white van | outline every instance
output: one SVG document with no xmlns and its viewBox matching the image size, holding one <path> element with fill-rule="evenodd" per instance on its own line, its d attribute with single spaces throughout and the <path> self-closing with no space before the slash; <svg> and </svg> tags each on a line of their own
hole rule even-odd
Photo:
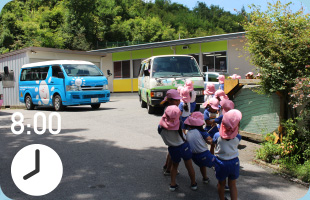
<svg viewBox="0 0 310 200">
<path fill-rule="evenodd" d="M 176 89 L 180 86 L 184 86 L 186 81 L 187 80 L 191 80 L 194 85 L 194 89 L 196 92 L 196 101 L 197 105 L 196 109 L 199 109 L 200 105 L 204 102 L 204 98 L 203 94 L 204 88 L 204 83 L 203 76 L 196 61 L 194 57 L 186 55 L 165 55 L 161 56 L 154 56 L 149 58 L 142 61 L 139 75 L 138 80 L 138 92 L 140 103 L 143 108 L 147 107 L 149 115 L 155 112 L 156 108 L 164 98 L 168 89 Z"/>
</svg>

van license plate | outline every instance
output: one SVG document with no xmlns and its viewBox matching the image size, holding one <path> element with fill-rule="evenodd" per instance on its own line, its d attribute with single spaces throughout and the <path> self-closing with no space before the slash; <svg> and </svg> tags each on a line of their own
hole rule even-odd
<svg viewBox="0 0 310 200">
<path fill-rule="evenodd" d="M 99 102 L 99 98 L 91 98 L 91 103 L 98 103 Z"/>
</svg>

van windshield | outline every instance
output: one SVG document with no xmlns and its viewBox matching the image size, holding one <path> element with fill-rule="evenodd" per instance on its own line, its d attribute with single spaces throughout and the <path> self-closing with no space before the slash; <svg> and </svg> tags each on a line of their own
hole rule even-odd
<svg viewBox="0 0 310 200">
<path fill-rule="evenodd" d="M 64 64 L 63 66 L 65 71 L 68 76 L 103 76 L 103 73 L 99 70 L 97 66 L 93 65 L 79 64 Z"/>
<path fill-rule="evenodd" d="M 198 77 L 202 76 L 197 64 L 195 58 L 191 57 L 186 57 L 173 56 L 169 57 L 162 57 L 154 58 L 152 69 L 152 76 L 155 77 L 174 77 L 183 76 L 193 77 L 197 76 Z"/>
</svg>

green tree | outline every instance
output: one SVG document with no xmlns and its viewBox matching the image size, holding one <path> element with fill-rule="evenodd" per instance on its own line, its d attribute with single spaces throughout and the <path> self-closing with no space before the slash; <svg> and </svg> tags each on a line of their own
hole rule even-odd
<svg viewBox="0 0 310 200">
<path fill-rule="evenodd" d="M 306 75 L 305 70 L 306 70 L 305 66 L 309 64 L 310 46 L 310 36 L 309 15 L 303 13 L 303 9 L 294 13 L 289 8 L 290 3 L 286 4 L 282 4 L 279 0 L 273 5 L 269 2 L 268 10 L 263 12 L 259 7 L 252 5 L 253 11 L 250 15 L 250 20 L 246 22 L 244 27 L 247 32 L 246 35 L 246 44 L 245 49 L 251 54 L 250 58 L 252 63 L 259 68 L 259 70 L 262 75 L 262 90 L 268 94 L 279 91 L 282 95 L 287 106 L 291 99 L 289 94 L 295 84 L 294 80 L 302 74 Z M 285 110 L 284 117 L 288 118 L 289 114 L 294 117 L 296 117 L 296 113 L 292 108 L 292 106 L 288 106 Z"/>
</svg>

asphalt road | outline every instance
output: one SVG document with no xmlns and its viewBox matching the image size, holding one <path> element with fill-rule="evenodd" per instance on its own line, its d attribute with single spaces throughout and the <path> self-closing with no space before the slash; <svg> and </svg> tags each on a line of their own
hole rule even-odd
<svg viewBox="0 0 310 200">
<path fill-rule="evenodd" d="M 9 198 L 17 200 L 34 199 L 66 200 L 113 199 L 218 199 L 216 187 L 217 182 L 213 170 L 208 168 L 208 175 L 212 181 L 207 185 L 203 184 L 199 169 L 195 166 L 198 191 L 190 191 L 190 182 L 184 165 L 180 164 L 180 173 L 177 177 L 177 181 L 180 186 L 179 190 L 175 192 L 169 192 L 170 177 L 163 176 L 162 171 L 167 149 L 157 131 L 160 115 L 148 115 L 147 110 L 140 107 L 137 94 L 112 94 L 110 103 L 102 104 L 100 110 L 92 110 L 90 106 L 68 107 L 66 111 L 61 112 L 62 122 L 62 129 L 59 135 L 51 135 L 48 131 L 42 135 L 33 134 L 33 128 L 26 128 L 22 135 L 14 135 L 11 131 L 11 115 L 15 112 L 22 112 L 25 118 L 24 124 L 29 124 L 33 127 L 34 114 L 39 111 L 44 113 L 48 116 L 54 110 L 46 108 L 29 111 L 23 109 L 5 110 L 0 110 L 0 187 Z M 44 144 L 54 149 L 61 157 L 64 169 L 62 181 L 54 191 L 44 196 L 34 197 L 25 194 L 16 187 L 11 177 L 11 163 L 16 153 L 21 149 L 29 144 Z M 307 193 L 308 188 L 294 183 L 274 174 L 271 170 L 263 168 L 252 163 L 254 152 L 258 145 L 242 140 L 240 146 L 240 155 L 241 165 L 240 176 L 237 182 L 239 199 L 244 200 L 290 200 L 302 198 Z M 32 131 L 31 135 L 27 135 L 26 131 Z"/>
</svg>

